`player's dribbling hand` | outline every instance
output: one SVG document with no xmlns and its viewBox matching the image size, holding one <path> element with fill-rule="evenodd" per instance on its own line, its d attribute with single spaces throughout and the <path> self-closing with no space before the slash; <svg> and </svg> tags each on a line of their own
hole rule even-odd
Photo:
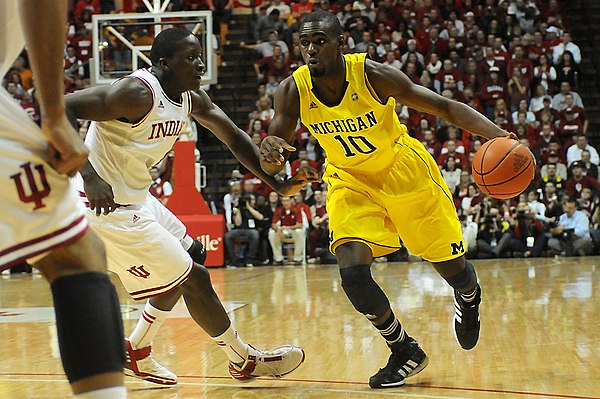
<svg viewBox="0 0 600 399">
<path fill-rule="evenodd" d="M 279 185 L 276 190 L 280 195 L 287 196 L 292 196 L 299 192 L 302 188 L 308 184 L 315 182 L 321 182 L 318 172 L 314 168 L 308 167 L 304 167 L 299 170 L 291 179 L 287 180 Z"/>
<path fill-rule="evenodd" d="M 89 153 L 83 142 L 65 115 L 54 120 L 47 120 L 43 122 L 42 129 L 49 142 L 48 148 L 49 164 L 60 174 L 73 177 L 86 161 Z"/>
<path fill-rule="evenodd" d="M 279 165 L 282 165 L 285 161 L 283 154 L 284 150 L 291 152 L 297 150 L 286 141 L 282 138 L 275 136 L 268 136 L 261 142 L 260 151 L 260 155 L 261 159 L 268 163 Z"/>
</svg>

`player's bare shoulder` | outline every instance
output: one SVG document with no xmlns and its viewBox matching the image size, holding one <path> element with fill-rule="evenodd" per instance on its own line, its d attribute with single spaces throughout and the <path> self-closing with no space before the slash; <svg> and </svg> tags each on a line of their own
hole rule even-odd
<svg viewBox="0 0 600 399">
<path fill-rule="evenodd" d="M 274 97 L 275 107 L 275 111 L 289 115 L 299 115 L 300 104 L 299 91 L 293 76 L 289 76 L 281 82 L 276 91 Z"/>
<path fill-rule="evenodd" d="M 408 90 L 408 84 L 410 84 L 410 80 L 399 70 L 389 65 L 383 64 L 366 58 L 365 63 L 365 72 L 369 82 L 375 90 L 379 97 L 383 99 L 394 95 L 400 89 L 404 89 Z"/>
</svg>

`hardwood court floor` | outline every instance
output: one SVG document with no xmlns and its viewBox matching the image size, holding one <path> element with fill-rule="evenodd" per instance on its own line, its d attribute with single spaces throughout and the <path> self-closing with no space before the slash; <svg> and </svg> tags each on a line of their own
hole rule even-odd
<svg viewBox="0 0 600 399">
<path fill-rule="evenodd" d="M 477 347 L 468 353 L 458 347 L 450 327 L 453 304 L 450 290 L 429 264 L 423 263 L 374 265 L 375 278 L 389 295 L 396 313 L 410 334 L 418 339 L 430 358 L 430 365 L 404 387 L 390 390 L 370 390 L 366 383 L 372 374 L 387 361 L 388 353 L 383 341 L 365 319 L 353 310 L 341 289 L 336 266 L 296 267 L 259 267 L 251 269 L 216 269 L 211 272 L 216 289 L 231 311 L 231 316 L 245 341 L 262 348 L 289 343 L 304 346 L 307 355 L 305 363 L 287 378 L 278 380 L 262 379 L 244 385 L 228 377 L 226 357 L 185 314 L 180 304 L 167 321 L 154 345 L 154 357 L 180 377 L 177 387 L 169 388 L 126 378 L 130 398 L 149 399 L 169 398 L 254 399 L 264 398 L 297 399 L 427 398 L 478 399 L 600 398 L 600 273 L 596 265 L 600 258 L 580 259 L 560 259 L 476 261 L 484 295 L 481 338 Z M 40 276 L 10 277 L 0 278 L 0 398 L 67 398 L 70 391 L 62 373 L 54 331 L 51 314 L 49 288 Z M 127 334 L 133 329 L 136 313 L 143 304 L 131 302 L 116 281 L 124 311 L 125 327 Z M 81 348 L 82 357 L 86 355 L 86 348 Z"/>
</svg>

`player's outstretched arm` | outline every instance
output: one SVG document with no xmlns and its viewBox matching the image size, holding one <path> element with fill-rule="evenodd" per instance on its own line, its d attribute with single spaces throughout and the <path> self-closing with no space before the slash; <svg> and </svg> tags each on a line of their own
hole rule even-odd
<svg viewBox="0 0 600 399">
<path fill-rule="evenodd" d="M 279 193 L 283 195 L 292 195 L 300 190 L 302 187 L 310 182 L 318 181 L 318 176 L 311 174 L 305 174 L 297 178 L 282 182 L 269 175 L 261 168 L 258 149 L 247 133 L 237 127 L 234 123 L 218 106 L 213 103 L 206 93 L 202 91 L 192 92 L 192 116 L 200 123 L 206 127 L 228 147 L 240 162 L 262 180 Z"/>
<path fill-rule="evenodd" d="M 49 142 L 48 152 L 49 162 L 59 173 L 73 176 L 86 160 L 88 152 L 74 129 L 69 123 L 65 115 L 63 73 L 63 61 L 67 7 L 67 2 L 52 0 L 22 0 L 18 4 L 27 44 L 29 57 L 36 80 L 36 88 L 39 98 L 42 117 L 42 130 Z"/>
<path fill-rule="evenodd" d="M 94 121 L 104 121 L 117 119 L 126 120 L 131 123 L 135 123 L 141 120 L 151 110 L 153 103 L 153 97 L 151 91 L 140 80 L 133 78 L 125 78 L 111 85 L 104 85 L 91 87 L 68 95 L 65 98 L 67 114 L 72 122 L 76 122 L 75 119 L 80 119 Z"/>
<path fill-rule="evenodd" d="M 299 117 L 300 103 L 298 90 L 293 77 L 290 76 L 281 82 L 276 91 L 274 97 L 274 105 L 275 115 L 269 126 L 269 136 L 264 139 L 261 144 L 260 155 L 261 166 L 266 173 L 270 175 L 275 175 L 282 169 L 291 152 L 296 151 L 292 145 L 295 139 L 295 131 Z"/>
<path fill-rule="evenodd" d="M 366 70 L 369 81 L 382 101 L 390 97 L 407 106 L 423 112 L 442 117 L 450 123 L 475 134 L 491 139 L 497 137 L 508 137 L 509 133 L 499 127 L 477 111 L 463 103 L 447 99 L 422 86 L 416 85 L 402 72 L 392 67 L 366 60 Z"/>
</svg>

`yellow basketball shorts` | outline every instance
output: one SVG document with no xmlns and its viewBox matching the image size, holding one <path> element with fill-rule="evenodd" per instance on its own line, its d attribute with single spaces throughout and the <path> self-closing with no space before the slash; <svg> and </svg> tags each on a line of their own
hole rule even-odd
<svg viewBox="0 0 600 399">
<path fill-rule="evenodd" d="M 464 254 L 466 249 L 452 197 L 435 161 L 419 141 L 405 134 L 396 145 L 402 146 L 393 164 L 385 169 L 359 173 L 339 168 L 328 163 L 323 179 L 328 185 L 327 200 L 327 208 L 330 220 L 330 249 L 333 254 L 338 246 L 348 242 L 358 241 L 370 246 L 374 257 L 384 256 L 400 248 L 400 239 L 413 255 L 419 255 L 431 262 L 442 262 L 456 258 Z"/>
</svg>

